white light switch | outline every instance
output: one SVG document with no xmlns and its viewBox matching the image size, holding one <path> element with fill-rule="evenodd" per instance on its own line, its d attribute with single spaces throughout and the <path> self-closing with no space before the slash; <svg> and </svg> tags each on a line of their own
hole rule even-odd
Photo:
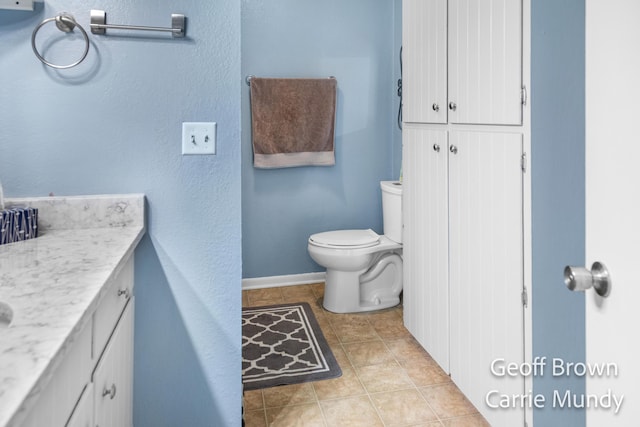
<svg viewBox="0 0 640 427">
<path fill-rule="evenodd" d="M 182 125 L 182 155 L 212 155 L 216 153 L 216 122 L 184 122 Z"/>
</svg>

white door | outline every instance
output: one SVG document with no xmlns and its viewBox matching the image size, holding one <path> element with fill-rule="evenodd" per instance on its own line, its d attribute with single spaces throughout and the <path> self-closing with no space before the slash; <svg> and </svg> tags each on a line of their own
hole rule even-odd
<svg viewBox="0 0 640 427">
<path fill-rule="evenodd" d="M 637 426 L 640 421 L 640 346 L 638 338 L 640 323 L 640 286 L 637 267 L 640 263 L 640 141 L 638 125 L 640 113 L 640 3 L 636 0 L 586 0 L 586 262 L 589 267 L 595 260 L 604 263 L 611 273 L 612 287 L 610 295 L 606 298 L 598 297 L 592 288 L 586 291 L 586 360 L 589 365 L 615 364 L 619 375 L 591 375 L 586 378 L 588 396 L 605 397 L 610 393 L 623 401 L 617 415 L 615 403 L 612 408 L 603 407 L 587 409 L 587 427 L 614 426 Z"/>
<path fill-rule="evenodd" d="M 496 359 L 524 362 L 523 252 L 522 212 L 523 174 L 521 165 L 522 145 L 522 134 L 516 133 L 454 131 L 450 134 L 449 169 L 450 325 L 450 370 L 452 380 L 493 426 L 521 426 L 524 422 L 524 410 L 520 408 L 498 410 L 489 408 L 485 401 L 489 390 L 497 390 L 506 395 L 523 394 L 524 379 L 493 376 L 489 368 Z"/>
</svg>

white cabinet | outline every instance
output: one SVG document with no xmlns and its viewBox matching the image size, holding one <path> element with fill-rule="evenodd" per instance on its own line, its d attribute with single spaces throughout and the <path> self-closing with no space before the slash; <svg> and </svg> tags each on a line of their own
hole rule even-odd
<svg viewBox="0 0 640 427">
<path fill-rule="evenodd" d="M 443 123 L 517 125 L 522 124 L 522 2 L 518 0 L 403 0 L 403 116 L 405 122 L 420 123 Z"/>
<path fill-rule="evenodd" d="M 133 385 L 133 333 L 134 303 L 133 298 L 125 309 L 93 375 L 95 411 L 95 425 L 101 427 L 131 427 L 133 422 L 133 409 L 132 405 Z"/>
<path fill-rule="evenodd" d="M 522 166 L 523 136 L 518 132 L 450 129 L 435 129 L 419 124 L 406 124 L 403 130 L 404 269 L 404 321 L 407 328 L 443 369 L 450 374 L 457 386 L 493 425 L 521 425 L 522 413 L 516 410 L 486 411 L 485 396 L 493 389 L 509 395 L 521 395 L 524 385 L 523 378 L 500 378 L 490 373 L 491 362 L 498 359 L 514 362 L 524 361 L 523 288 L 523 174 Z"/>
<path fill-rule="evenodd" d="M 403 294 L 404 322 L 406 327 L 444 370 L 449 373 L 449 325 L 448 230 L 449 226 L 448 211 L 448 136 L 447 130 L 431 129 L 406 124 L 403 128 L 403 210 L 404 221 L 403 248 Z"/>
<path fill-rule="evenodd" d="M 132 427 L 133 328 L 134 299 L 133 297 L 134 263 L 132 256 L 117 274 L 105 287 L 104 293 L 90 321 L 83 325 L 78 325 L 79 332 L 76 332 L 68 350 L 56 366 L 52 366 L 51 378 L 47 381 L 34 406 L 20 427 L 39 427 L 43 426 L 60 427 Z"/>
<path fill-rule="evenodd" d="M 451 378 L 472 403 L 485 415 L 492 425 L 516 426 L 522 424 L 522 411 L 502 409 L 498 411 L 488 409 L 484 400 L 491 389 L 510 396 L 522 394 L 524 389 L 524 377 L 503 378 L 492 374 L 490 370 L 493 361 L 500 359 L 518 363 L 524 362 L 524 308 L 522 300 L 523 282 L 523 221 L 522 216 L 523 172 L 521 167 L 522 135 L 517 133 L 476 132 L 456 131 L 450 133 L 449 170 L 449 252 L 450 364 Z"/>
</svg>

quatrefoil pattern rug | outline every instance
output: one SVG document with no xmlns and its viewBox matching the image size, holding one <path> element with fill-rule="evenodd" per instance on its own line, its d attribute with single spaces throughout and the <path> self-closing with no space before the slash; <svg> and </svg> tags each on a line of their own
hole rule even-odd
<svg viewBox="0 0 640 427">
<path fill-rule="evenodd" d="M 342 374 L 341 370 L 322 333 L 315 317 L 308 303 L 291 304 L 244 308 L 242 312 L 242 362 L 244 390 L 251 390 L 289 384 L 294 384 L 338 377 Z"/>
</svg>

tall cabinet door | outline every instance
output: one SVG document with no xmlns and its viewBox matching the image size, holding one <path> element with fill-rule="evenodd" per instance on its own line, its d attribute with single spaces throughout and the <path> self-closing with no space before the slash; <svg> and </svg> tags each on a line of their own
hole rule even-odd
<svg viewBox="0 0 640 427">
<path fill-rule="evenodd" d="M 522 0 L 449 0 L 448 50 L 449 54 L 449 122 L 454 123 L 495 124 L 517 125 L 522 123 Z"/>
<path fill-rule="evenodd" d="M 403 292 L 404 322 L 407 328 L 443 369 L 448 372 L 449 366 L 449 310 L 448 277 L 447 158 L 447 131 L 427 129 L 418 125 L 405 125 L 403 132 L 403 199 L 404 233 L 403 238 L 404 278 Z"/>
<path fill-rule="evenodd" d="M 450 134 L 451 153 L 449 167 L 450 239 L 449 243 L 450 257 L 451 347 L 450 370 L 452 378 L 461 390 L 483 414 L 491 424 L 508 426 L 523 425 L 525 412 L 521 409 L 485 410 L 487 393 L 494 389 L 505 395 L 521 395 L 524 391 L 524 378 L 520 376 L 501 377 L 492 374 L 490 370 L 492 362 L 500 359 L 520 364 L 524 362 L 524 308 L 522 300 L 523 282 L 523 233 L 522 210 L 523 174 L 521 165 L 522 147 L 522 135 L 517 133 L 455 131 Z"/>
<path fill-rule="evenodd" d="M 447 123 L 447 0 L 403 0 L 403 121 L 413 123 Z"/>
</svg>

